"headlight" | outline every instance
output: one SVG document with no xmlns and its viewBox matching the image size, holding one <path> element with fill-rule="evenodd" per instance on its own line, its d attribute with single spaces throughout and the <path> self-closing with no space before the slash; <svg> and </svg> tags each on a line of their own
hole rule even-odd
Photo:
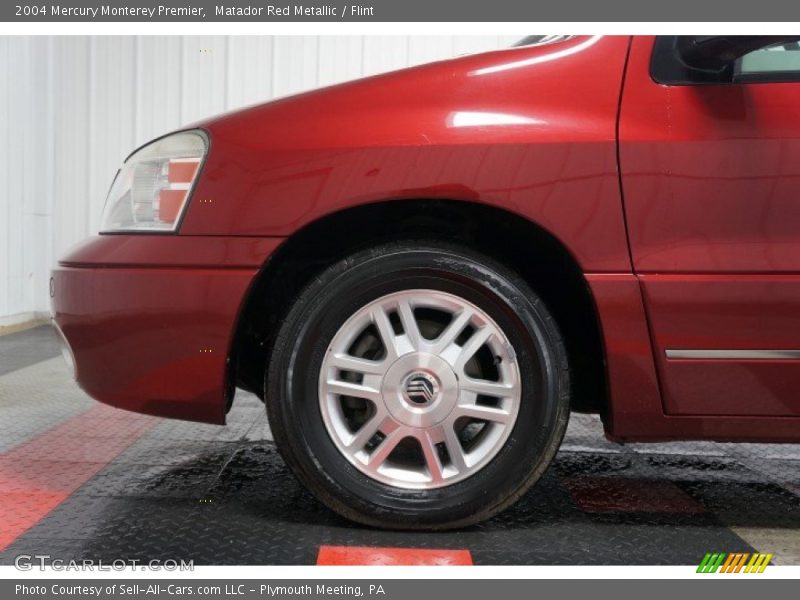
<svg viewBox="0 0 800 600">
<path fill-rule="evenodd" d="M 207 138 L 201 131 L 187 131 L 163 137 L 143 147 L 128 158 L 118 172 L 107 197 L 100 232 L 141 231 L 175 231 L 187 203 L 207 150 Z"/>
</svg>

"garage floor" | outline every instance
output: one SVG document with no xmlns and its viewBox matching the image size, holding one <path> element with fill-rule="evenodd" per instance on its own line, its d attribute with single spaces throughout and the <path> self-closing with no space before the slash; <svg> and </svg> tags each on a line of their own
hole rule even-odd
<svg viewBox="0 0 800 600">
<path fill-rule="evenodd" d="M 52 559 L 182 559 L 201 564 L 313 564 L 317 562 L 418 562 L 494 564 L 698 564 L 706 552 L 770 552 L 776 564 L 800 564 L 800 445 L 685 443 L 619 446 L 604 440 L 598 419 L 574 414 L 561 452 L 543 480 L 513 508 L 487 523 L 456 532 L 428 534 L 376 531 L 351 524 L 325 509 L 298 485 L 274 449 L 261 402 L 240 392 L 226 428 L 146 417 L 109 408 L 91 400 L 70 380 L 50 328 L 41 327 L 0 337 L 0 564 L 10 564 L 18 554 L 47 554 Z"/>
</svg>

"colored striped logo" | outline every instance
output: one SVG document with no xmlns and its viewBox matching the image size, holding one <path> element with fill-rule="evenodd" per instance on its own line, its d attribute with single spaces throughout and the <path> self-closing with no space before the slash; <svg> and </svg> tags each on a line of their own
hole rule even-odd
<svg viewBox="0 0 800 600">
<path fill-rule="evenodd" d="M 753 553 L 752 555 L 748 553 L 706 553 L 696 571 L 698 573 L 763 573 L 766 568 L 774 556 L 772 553 Z"/>
</svg>

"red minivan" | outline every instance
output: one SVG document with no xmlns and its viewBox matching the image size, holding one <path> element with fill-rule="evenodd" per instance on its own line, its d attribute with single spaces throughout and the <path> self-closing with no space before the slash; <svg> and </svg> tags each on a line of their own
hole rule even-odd
<svg viewBox="0 0 800 600">
<path fill-rule="evenodd" d="M 479 522 L 512 504 L 542 475 L 559 447 L 571 411 L 600 413 L 608 438 L 621 442 L 689 439 L 800 442 L 800 36 L 555 37 L 517 47 L 449 60 L 314 91 L 227 114 L 160 138 L 133 152 L 120 168 L 108 196 L 101 233 L 71 251 L 52 273 L 53 317 L 78 382 L 92 397 L 114 406 L 157 415 L 223 424 L 238 387 L 264 399 L 276 444 L 298 478 L 334 511 L 368 525 L 397 528 L 449 528 Z"/>
</svg>

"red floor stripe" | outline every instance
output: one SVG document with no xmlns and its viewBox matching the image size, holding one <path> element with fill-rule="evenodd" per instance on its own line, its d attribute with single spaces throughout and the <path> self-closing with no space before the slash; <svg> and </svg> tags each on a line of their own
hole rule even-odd
<svg viewBox="0 0 800 600">
<path fill-rule="evenodd" d="M 404 565 L 409 566 L 432 565 L 444 566 L 459 565 L 473 565 L 470 550 L 423 549 L 411 548 L 355 547 L 341 546 L 324 546 L 320 547 L 317 559 L 317 565 Z"/>
<path fill-rule="evenodd" d="M 88 480 L 118 456 L 156 423 L 157 419 L 125 412 L 101 404 L 83 413 L 71 418 L 5 453 L 0 455 L 0 551 L 4 550 L 26 531 L 33 527 Z"/>
</svg>

